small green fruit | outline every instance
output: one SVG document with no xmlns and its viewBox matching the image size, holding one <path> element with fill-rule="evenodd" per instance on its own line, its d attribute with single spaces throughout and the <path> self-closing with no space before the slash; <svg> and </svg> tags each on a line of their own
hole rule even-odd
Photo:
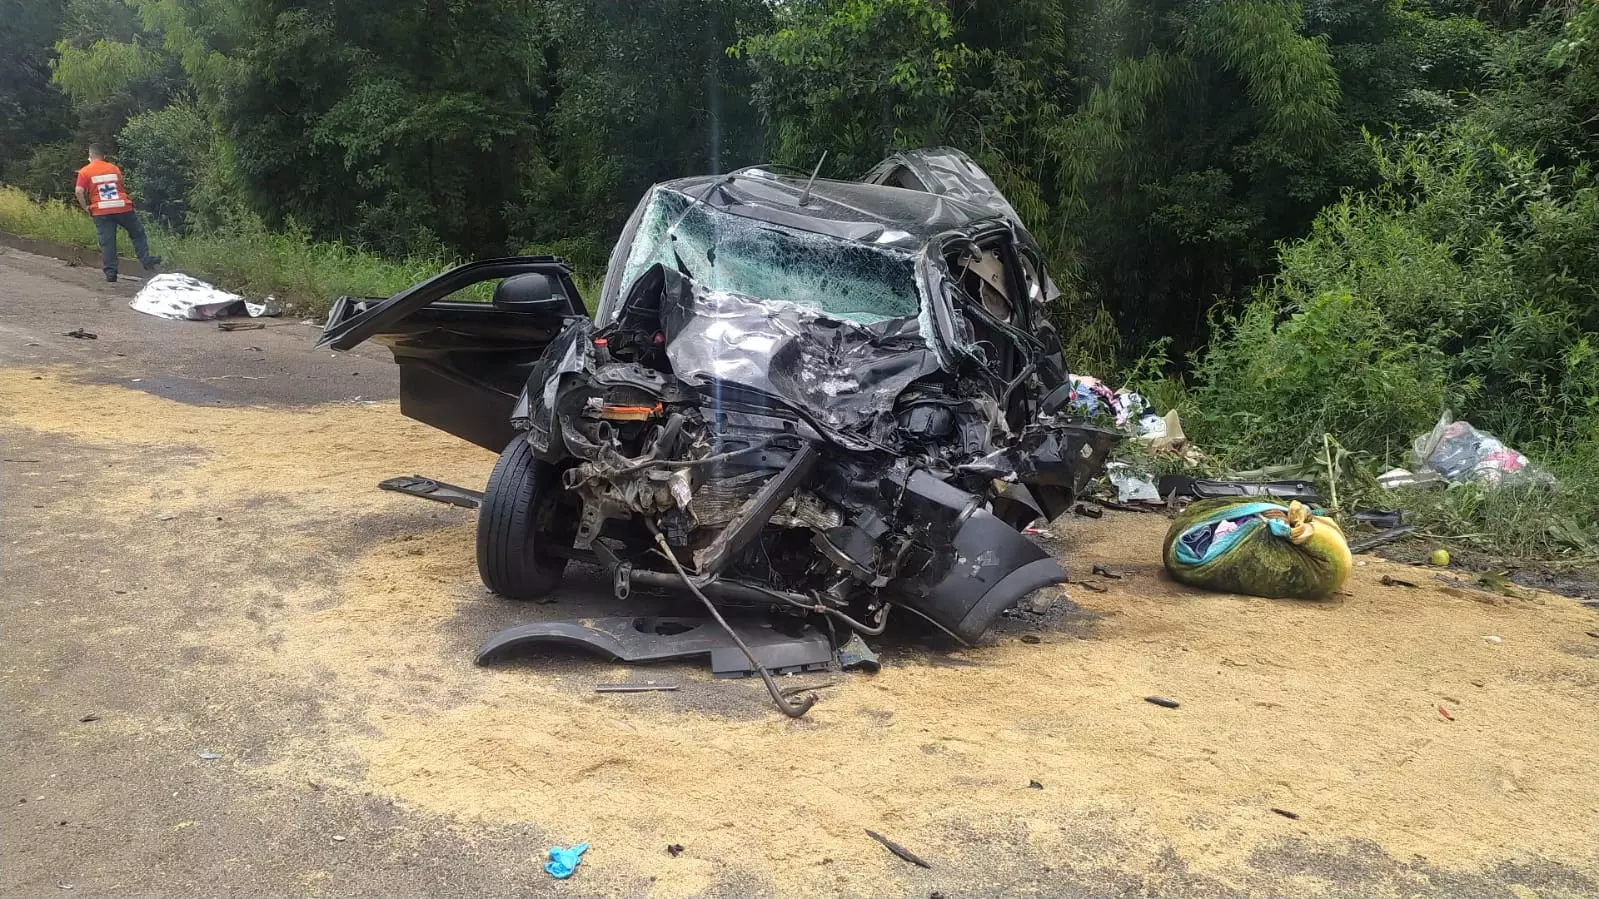
<svg viewBox="0 0 1599 899">
<path fill-rule="evenodd" d="M 1447 550 L 1441 549 L 1437 549 L 1432 552 L 1429 559 L 1431 565 L 1438 567 L 1447 567 L 1450 563 L 1450 555 Z"/>
</svg>

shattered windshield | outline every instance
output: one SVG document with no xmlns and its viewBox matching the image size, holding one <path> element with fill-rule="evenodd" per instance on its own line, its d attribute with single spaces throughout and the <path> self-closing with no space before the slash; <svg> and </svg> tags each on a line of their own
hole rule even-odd
<svg viewBox="0 0 1599 899">
<path fill-rule="evenodd" d="M 770 224 L 719 211 L 671 189 L 654 189 L 629 252 L 621 284 L 630 284 L 654 263 L 685 270 L 694 281 L 709 290 L 792 304 L 832 318 L 867 324 L 916 315 L 919 309 L 912 255 L 902 251 L 865 245 Z M 676 221 L 675 240 L 667 233 Z"/>
</svg>

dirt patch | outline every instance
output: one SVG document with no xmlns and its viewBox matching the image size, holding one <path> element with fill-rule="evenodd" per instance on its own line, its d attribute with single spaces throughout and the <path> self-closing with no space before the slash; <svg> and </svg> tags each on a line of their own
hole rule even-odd
<svg viewBox="0 0 1599 899">
<path fill-rule="evenodd" d="M 1074 581 L 1099 560 L 1128 573 L 1099 592 L 1069 588 L 1080 614 L 1043 616 L 1036 645 L 1002 632 L 991 645 L 946 653 L 897 650 L 877 677 L 841 676 L 806 719 L 794 723 L 766 710 L 758 683 L 716 682 L 693 665 L 659 668 L 705 702 L 668 696 L 597 697 L 592 684 L 638 674 L 598 662 L 478 669 L 469 664 L 471 643 L 521 613 L 484 595 L 474 573 L 471 519 L 456 514 L 420 532 L 375 541 L 330 583 L 237 583 L 249 609 L 176 638 L 230 664 L 223 674 L 239 690 L 285 681 L 317 685 L 315 725 L 288 723 L 251 775 L 276 784 L 316 782 L 387 797 L 465 823 L 531 822 L 555 843 L 592 842 L 583 871 L 590 884 L 685 897 L 736 881 L 788 895 L 902 895 L 927 881 L 863 835 L 869 826 L 978 885 L 993 845 L 1071 870 L 1179 871 L 1242 889 L 1268 876 L 1303 893 L 1326 888 L 1325 877 L 1272 871 L 1274 854 L 1290 844 L 1343 854 L 1355 847 L 1456 872 L 1487 872 L 1522 863 L 1560 864 L 1594 878 L 1593 836 L 1599 824 L 1598 640 L 1599 615 L 1559 597 L 1512 598 L 1425 582 L 1416 589 L 1381 586 L 1383 573 L 1405 578 L 1409 569 L 1377 559 L 1357 568 L 1347 593 L 1327 603 L 1278 602 L 1194 592 L 1166 580 L 1157 561 L 1164 517 L 1123 515 L 1066 523 L 1059 534 Z M 116 481 L 96 500 L 107 514 L 222 514 L 260 554 L 313 555 L 347 539 L 351 518 L 413 509 L 420 501 L 374 490 L 376 480 L 413 470 L 466 486 L 481 485 L 493 456 L 400 417 L 394 407 L 199 408 L 116 387 L 72 383 L 62 372 L 0 372 L 0 413 L 16 426 L 169 459 L 162 480 Z M 1178 710 L 1143 702 L 1152 693 L 1180 700 Z"/>
</svg>

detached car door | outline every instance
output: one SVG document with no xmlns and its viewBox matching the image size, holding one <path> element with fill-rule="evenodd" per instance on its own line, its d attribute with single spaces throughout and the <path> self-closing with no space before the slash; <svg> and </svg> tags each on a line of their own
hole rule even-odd
<svg viewBox="0 0 1599 899">
<path fill-rule="evenodd" d="M 509 417 L 534 365 L 546 347 L 571 317 L 588 315 L 566 264 L 556 257 L 513 257 L 468 263 L 417 284 L 386 299 L 340 297 L 334 303 L 318 346 L 345 351 L 371 339 L 389 348 L 400 369 L 401 413 L 498 453 L 516 436 Z M 490 280 L 498 280 L 491 302 L 464 302 L 445 299 L 465 289 Z"/>
</svg>

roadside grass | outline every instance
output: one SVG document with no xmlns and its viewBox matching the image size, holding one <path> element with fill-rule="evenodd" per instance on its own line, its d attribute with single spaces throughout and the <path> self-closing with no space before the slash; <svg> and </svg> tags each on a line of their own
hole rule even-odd
<svg viewBox="0 0 1599 899">
<path fill-rule="evenodd" d="M 1285 442 L 1264 451 L 1254 421 L 1232 416 L 1219 422 L 1204 405 L 1217 394 L 1195 389 L 1177 377 L 1151 376 L 1135 367 L 1126 382 L 1162 410 L 1177 409 L 1191 438 L 1206 457 L 1195 467 L 1174 456 L 1155 457 L 1130 440 L 1117 455 L 1152 475 L 1182 473 L 1212 478 L 1256 480 L 1299 479 L 1314 481 L 1323 504 L 1338 517 L 1352 541 L 1373 533 L 1353 520 L 1356 510 L 1368 509 L 1399 510 L 1417 533 L 1406 541 L 1418 548 L 1447 548 L 1460 563 L 1475 569 L 1528 568 L 1552 571 L 1599 567 L 1599 415 L 1573 419 L 1559 439 L 1511 444 L 1553 479 L 1553 483 L 1523 483 L 1494 487 L 1480 483 L 1396 490 L 1380 487 L 1376 476 L 1392 467 L 1410 467 L 1410 443 L 1425 428 L 1394 426 L 1385 441 L 1366 435 L 1367 450 L 1345 450 L 1358 436 L 1340 424 L 1354 413 L 1323 418 L 1317 404 L 1301 400 L 1290 406 L 1281 401 L 1281 378 L 1256 383 L 1238 375 L 1226 383 L 1230 389 L 1253 391 L 1233 406 L 1258 410 L 1261 418 L 1307 438 L 1298 450 Z M 1386 375 L 1380 371 L 1352 366 L 1340 369 L 1344 388 L 1356 397 L 1370 396 L 1375 389 L 1360 382 L 1361 375 Z"/>
<path fill-rule="evenodd" d="M 18 189 L 0 184 L 0 228 L 21 236 L 92 248 L 97 247 L 94 228 L 87 215 L 60 202 L 36 202 Z M 127 246 L 126 236 L 122 235 L 118 248 Z"/>
<path fill-rule="evenodd" d="M 179 235 L 159 229 L 146 221 L 152 252 L 163 257 L 163 270 L 187 273 L 230 291 L 253 297 L 275 296 L 295 314 L 320 319 L 339 295 L 385 297 L 460 263 L 458 259 L 427 255 L 390 259 L 343 244 L 314 241 L 302 233 L 270 232 L 258 226 L 240 226 L 214 233 Z M 16 188 L 0 185 L 0 229 L 20 236 L 88 248 L 97 248 L 94 228 L 84 213 L 60 202 L 34 200 Z M 493 282 L 465 291 L 453 298 L 488 300 Z M 591 309 L 600 283 L 583 278 L 578 285 Z M 121 255 L 129 258 L 134 254 L 125 234 L 119 231 L 118 244 Z"/>
</svg>

